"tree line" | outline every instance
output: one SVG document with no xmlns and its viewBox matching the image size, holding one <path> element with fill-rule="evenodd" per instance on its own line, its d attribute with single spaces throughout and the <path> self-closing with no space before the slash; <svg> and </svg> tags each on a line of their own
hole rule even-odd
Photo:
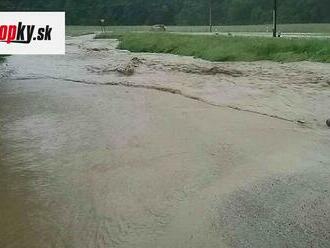
<svg viewBox="0 0 330 248">
<path fill-rule="evenodd" d="M 211 4 L 213 20 L 214 25 L 255 24 L 263 24 L 272 22 L 272 14 L 273 0 L 0 0 L 0 11 L 36 11 L 40 10 L 55 11 L 66 11 L 67 24 L 74 25 L 93 25 L 98 24 L 99 19 L 105 19 L 108 25 L 151 25 L 155 24 L 176 25 L 208 25 L 209 15 L 209 4 Z M 278 0 L 279 23 L 323 23 L 330 22 L 330 0 Z"/>
</svg>

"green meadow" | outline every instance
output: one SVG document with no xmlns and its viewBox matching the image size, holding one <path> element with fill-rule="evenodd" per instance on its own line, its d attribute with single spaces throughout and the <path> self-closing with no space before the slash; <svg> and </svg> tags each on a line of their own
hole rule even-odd
<svg viewBox="0 0 330 248">
<path fill-rule="evenodd" d="M 330 39 L 298 38 L 281 38 L 229 36 L 223 35 L 193 35 L 185 34 L 141 32 L 126 32 L 124 33 L 108 33 L 98 34 L 95 38 L 117 38 L 120 42 L 118 48 L 136 52 L 169 53 L 179 55 L 185 55 L 212 61 L 251 61 L 266 60 L 288 62 L 309 60 L 307 61 L 330 62 Z"/>
<path fill-rule="evenodd" d="M 330 34 L 330 24 L 323 23 L 321 24 L 281 24 L 277 27 L 279 31 L 285 33 L 308 33 L 316 35 Z M 262 25 L 243 25 L 221 26 L 214 26 L 213 28 L 214 32 L 222 32 L 226 33 L 231 32 L 254 32 L 271 33 L 272 28 L 272 24 L 264 24 Z M 75 36 L 79 35 L 95 33 L 100 32 L 101 30 L 100 26 L 67 26 L 66 29 L 67 35 Z M 150 26 L 106 26 L 105 28 L 107 32 L 145 32 L 150 30 Z M 170 32 L 191 32 L 195 33 L 204 32 L 209 32 L 209 26 L 168 26 L 167 29 Z"/>
</svg>

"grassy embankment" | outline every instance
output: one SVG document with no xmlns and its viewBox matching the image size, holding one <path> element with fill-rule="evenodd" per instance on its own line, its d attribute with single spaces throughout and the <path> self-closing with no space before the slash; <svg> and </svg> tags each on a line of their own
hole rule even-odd
<svg viewBox="0 0 330 248">
<path fill-rule="evenodd" d="M 121 33 L 107 34 L 96 35 L 96 38 L 116 38 L 120 40 L 119 48 L 137 52 L 171 53 L 172 54 L 192 56 L 212 61 L 248 61 L 267 60 L 288 62 L 291 61 L 301 61 L 305 60 L 323 62 L 330 62 L 330 40 L 325 39 L 283 38 L 247 37 L 212 36 L 204 35 L 186 35 L 166 33 Z"/>
</svg>

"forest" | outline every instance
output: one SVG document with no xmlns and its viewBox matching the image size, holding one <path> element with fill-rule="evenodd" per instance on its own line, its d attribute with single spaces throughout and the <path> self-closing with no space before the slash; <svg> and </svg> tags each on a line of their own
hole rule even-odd
<svg viewBox="0 0 330 248">
<path fill-rule="evenodd" d="M 68 25 L 97 25 L 100 19 L 105 19 L 107 25 L 151 25 L 155 24 L 176 25 L 207 25 L 209 18 L 209 7 L 212 6 L 213 25 L 258 24 L 272 23 L 272 16 L 273 0 L 0 0 L 0 11 L 66 11 L 66 20 Z M 280 23 L 326 23 L 330 22 L 330 0 L 278 0 L 279 20 Z"/>
</svg>

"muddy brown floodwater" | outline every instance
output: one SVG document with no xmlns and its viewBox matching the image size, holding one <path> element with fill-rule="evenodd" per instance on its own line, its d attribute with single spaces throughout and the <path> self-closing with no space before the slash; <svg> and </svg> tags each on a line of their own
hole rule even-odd
<svg viewBox="0 0 330 248">
<path fill-rule="evenodd" d="M 283 64 L 268 62 L 238 63 L 212 63 L 187 57 L 153 54 L 135 54 L 115 49 L 116 40 L 93 40 L 91 36 L 67 38 L 67 56 L 10 56 L 0 71 L 0 247 L 139 247 L 143 248 L 168 247 L 330 247 L 330 131 L 323 123 L 329 116 L 330 93 L 329 86 L 330 73 L 329 65 L 307 62 Z M 304 121 L 305 125 L 297 124 L 297 120 Z"/>
</svg>

